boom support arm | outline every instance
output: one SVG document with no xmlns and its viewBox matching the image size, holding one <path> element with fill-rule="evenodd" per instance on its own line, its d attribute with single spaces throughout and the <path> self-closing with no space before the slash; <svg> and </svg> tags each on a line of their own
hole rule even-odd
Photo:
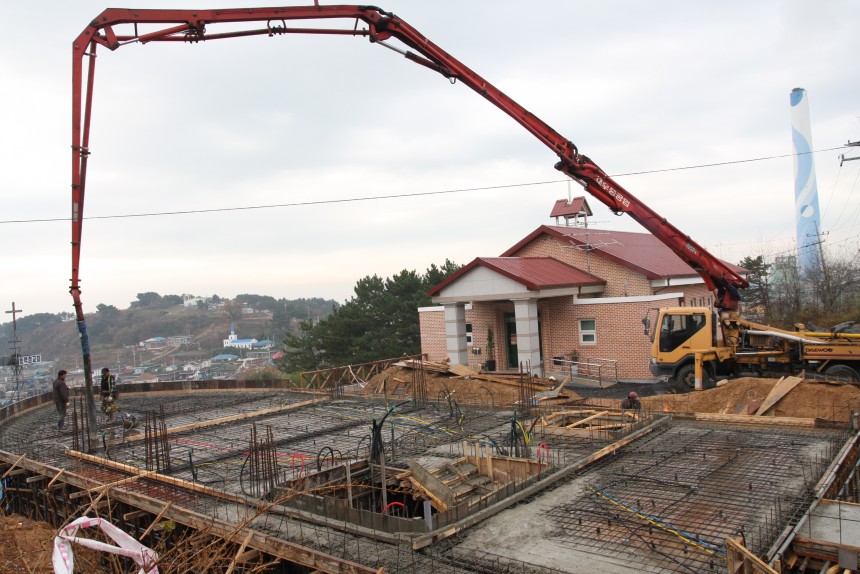
<svg viewBox="0 0 860 574">
<path fill-rule="evenodd" d="M 294 33 L 363 36 L 401 53 L 408 59 L 437 72 L 453 81 L 458 80 L 502 110 L 553 151 L 559 158 L 556 168 L 578 182 L 587 191 L 616 213 L 627 213 L 668 246 L 703 277 L 708 287 L 716 291 L 718 307 L 736 309 L 739 298 L 738 289 L 748 285 L 744 279 L 624 189 L 588 158 L 580 154 L 575 145 L 483 78 L 429 40 L 402 19 L 375 6 L 343 5 L 320 6 L 316 0 L 312 6 L 202 10 L 148 9 L 107 9 L 92 21 L 73 43 L 72 176 L 72 259 L 71 293 L 81 336 L 89 396 L 91 389 L 88 343 L 80 294 L 79 266 L 80 262 L 85 190 L 96 51 L 99 45 L 112 51 L 130 43 L 169 42 L 193 43 L 247 36 L 275 36 Z M 289 27 L 287 21 L 352 21 L 352 28 Z M 211 34 L 207 28 L 232 23 L 229 31 Z M 384 43 L 393 38 L 409 48 L 404 51 Z M 85 55 L 90 58 L 84 94 L 83 64 Z M 246 30 L 236 30 L 235 24 L 259 24 Z M 154 29 L 142 34 L 138 28 L 145 26 Z"/>
</svg>

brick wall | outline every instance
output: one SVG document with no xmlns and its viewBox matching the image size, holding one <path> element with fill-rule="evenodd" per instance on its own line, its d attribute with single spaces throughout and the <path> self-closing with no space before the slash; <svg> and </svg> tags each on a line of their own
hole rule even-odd
<svg viewBox="0 0 860 574">
<path fill-rule="evenodd" d="M 438 310 L 428 311 L 423 310 L 419 312 L 419 324 L 420 330 L 421 352 L 427 354 L 428 360 L 440 362 L 447 358 L 446 338 L 443 307 L 439 306 Z"/>
<path fill-rule="evenodd" d="M 566 243 L 561 243 L 556 239 L 543 234 L 514 255 L 520 257 L 552 257 L 591 274 L 606 281 L 605 291 L 602 297 L 617 297 L 651 295 L 653 292 L 649 281 L 645 276 L 619 264 L 593 253 L 587 253 Z M 599 244 L 599 234 L 590 239 L 595 244 Z"/>
</svg>

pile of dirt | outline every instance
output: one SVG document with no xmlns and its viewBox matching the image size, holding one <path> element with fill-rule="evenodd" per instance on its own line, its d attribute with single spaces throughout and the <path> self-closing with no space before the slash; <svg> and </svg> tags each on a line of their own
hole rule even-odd
<svg viewBox="0 0 860 574">
<path fill-rule="evenodd" d="M 34 522 L 22 516 L 0 516 L 0 572 L 31 572 L 48 573 L 53 572 L 51 561 L 53 539 L 56 531 L 45 522 Z"/>
<path fill-rule="evenodd" d="M 671 412 L 693 412 L 727 414 L 752 414 L 766 399 L 779 379 L 768 379 L 744 377 L 728 381 L 713 389 L 683 394 L 658 395 L 641 399 L 643 406 L 649 410 Z M 805 379 L 792 389 L 764 414 L 768 416 L 807 418 L 819 418 L 836 421 L 849 422 L 852 412 L 860 412 L 860 388 L 851 384 L 828 381 Z"/>
<path fill-rule="evenodd" d="M 19 515 L 0 516 L 0 572 L 9 573 L 49 574 L 54 572 L 52 562 L 53 542 L 57 531 L 46 522 L 34 521 Z M 98 564 L 105 558 L 100 552 L 74 545 L 75 572 L 84 572 L 96 574 L 109 574 L 114 571 L 106 565 Z"/>
</svg>

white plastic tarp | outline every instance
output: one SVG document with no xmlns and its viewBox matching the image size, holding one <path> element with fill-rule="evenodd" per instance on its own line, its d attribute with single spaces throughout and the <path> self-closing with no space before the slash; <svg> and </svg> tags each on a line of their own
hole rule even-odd
<svg viewBox="0 0 860 574">
<path fill-rule="evenodd" d="M 134 560 L 135 564 L 141 567 L 138 574 L 160 574 L 157 566 L 158 556 L 156 552 L 143 545 L 126 533 L 109 522 L 99 518 L 81 517 L 62 528 L 55 538 L 52 559 L 55 574 L 73 574 L 74 568 L 74 557 L 71 542 L 99 551 L 120 555 Z M 94 527 L 98 527 L 118 545 L 116 545 L 78 536 L 79 530 Z"/>
</svg>

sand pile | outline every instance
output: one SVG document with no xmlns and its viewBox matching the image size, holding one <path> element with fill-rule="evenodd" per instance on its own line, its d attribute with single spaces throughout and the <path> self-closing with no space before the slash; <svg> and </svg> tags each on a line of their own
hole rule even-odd
<svg viewBox="0 0 860 574">
<path fill-rule="evenodd" d="M 696 412 L 726 414 L 752 414 L 762 405 L 779 379 L 768 379 L 744 377 L 728 381 L 724 384 L 713 389 L 683 394 L 660 395 L 642 398 L 643 406 L 651 410 L 673 412 Z M 860 412 L 860 388 L 850 384 L 808 379 L 802 381 L 766 412 L 764 416 L 819 418 L 838 421 L 849 421 L 852 412 Z"/>
</svg>

